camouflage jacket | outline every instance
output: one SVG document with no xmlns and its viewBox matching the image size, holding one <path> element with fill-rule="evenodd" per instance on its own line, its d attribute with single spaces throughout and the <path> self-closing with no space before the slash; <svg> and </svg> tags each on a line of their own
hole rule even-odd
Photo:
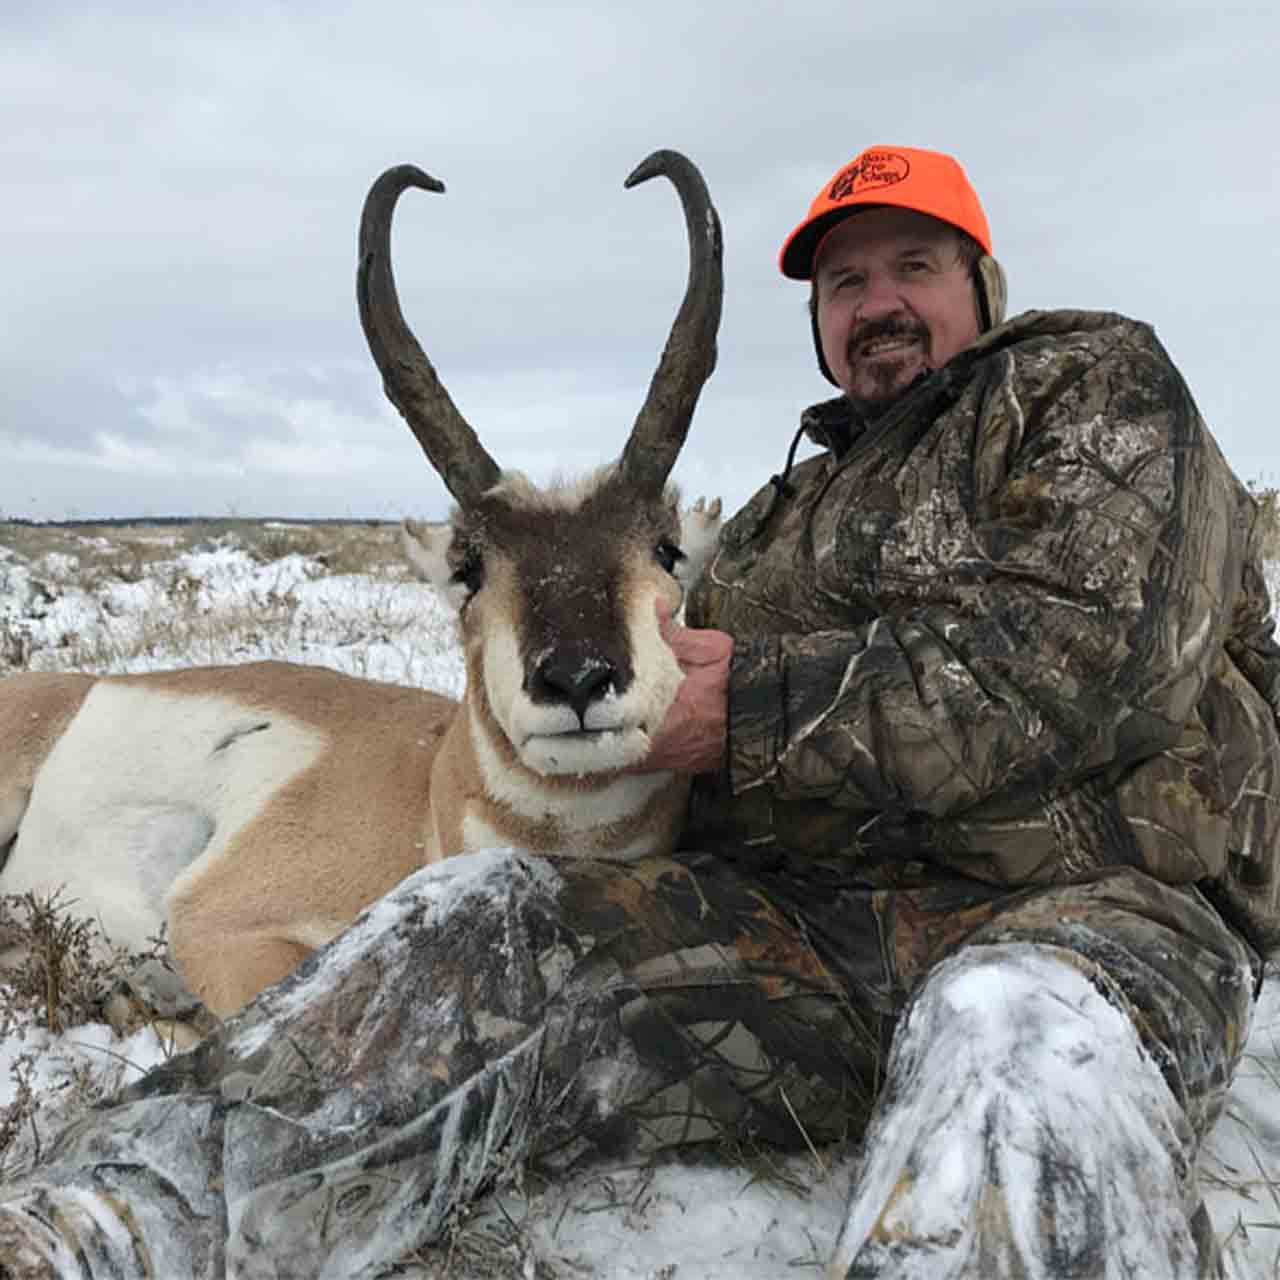
<svg viewBox="0 0 1280 1280">
<path fill-rule="evenodd" d="M 942 868 L 997 885 L 1028 886 L 1092 877 L 1113 866 L 1137 867 L 1169 885 L 1197 884 L 1262 949 L 1280 946 L 1280 659 L 1260 557 L 1257 506 L 1227 464 L 1152 328 L 1107 312 L 1030 312 L 1007 322 L 914 387 L 870 426 L 854 421 L 843 399 L 810 408 L 801 429 L 824 449 L 763 489 L 725 526 L 720 549 L 689 602 L 690 625 L 722 628 L 734 636 L 727 771 L 696 784 L 687 839 L 691 846 L 798 870 L 833 864 L 873 886 L 926 885 Z"/>
</svg>

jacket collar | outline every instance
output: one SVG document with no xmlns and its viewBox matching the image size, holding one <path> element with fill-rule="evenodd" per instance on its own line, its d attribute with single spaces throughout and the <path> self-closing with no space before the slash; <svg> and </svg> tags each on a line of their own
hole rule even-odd
<svg viewBox="0 0 1280 1280">
<path fill-rule="evenodd" d="M 1115 313 L 1070 310 L 1024 312 L 982 335 L 970 346 L 955 356 L 943 369 L 923 375 L 876 419 L 868 420 L 859 415 L 844 395 L 816 403 L 802 412 L 800 425 L 805 435 L 818 446 L 827 449 L 837 458 L 842 457 L 869 428 L 897 410 L 904 400 L 924 385 L 940 381 L 956 386 L 967 380 L 974 368 L 989 355 L 1028 340 L 1092 331 L 1135 323 Z"/>
</svg>

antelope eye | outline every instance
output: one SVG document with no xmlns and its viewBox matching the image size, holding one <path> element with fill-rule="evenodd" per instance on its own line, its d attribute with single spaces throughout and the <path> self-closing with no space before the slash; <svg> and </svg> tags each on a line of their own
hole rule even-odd
<svg viewBox="0 0 1280 1280">
<path fill-rule="evenodd" d="M 676 545 L 668 539 L 662 539 L 654 549 L 654 556 L 665 572 L 669 574 L 674 574 L 676 565 L 686 558 L 685 553 Z"/>
<path fill-rule="evenodd" d="M 483 568 L 483 559 L 477 554 L 469 554 L 463 561 L 451 577 L 451 582 L 464 586 L 468 593 L 472 595 L 476 594 L 483 584 L 484 577 Z"/>
</svg>

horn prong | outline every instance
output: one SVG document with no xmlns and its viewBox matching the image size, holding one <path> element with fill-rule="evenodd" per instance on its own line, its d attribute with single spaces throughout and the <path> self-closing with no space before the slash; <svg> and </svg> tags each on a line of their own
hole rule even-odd
<svg viewBox="0 0 1280 1280">
<path fill-rule="evenodd" d="M 360 225 L 357 295 L 362 325 L 371 353 L 382 375 L 385 393 L 406 421 L 436 471 L 459 504 L 468 506 L 497 481 L 501 471 L 453 402 L 403 316 L 395 284 L 390 255 L 390 232 L 393 212 L 400 195 L 411 186 L 442 194 L 445 184 L 414 165 L 399 165 L 385 171 L 372 185 L 365 202 Z"/>
<path fill-rule="evenodd" d="M 678 151 L 660 150 L 645 158 L 625 180 L 624 186 L 629 189 L 656 176 L 665 176 L 673 183 L 682 203 L 690 251 L 690 263 L 686 290 L 646 397 L 618 465 L 626 480 L 647 493 L 662 488 L 683 445 L 702 386 L 716 367 L 716 340 L 723 298 L 723 248 L 720 222 L 701 174 L 695 165 Z"/>
</svg>

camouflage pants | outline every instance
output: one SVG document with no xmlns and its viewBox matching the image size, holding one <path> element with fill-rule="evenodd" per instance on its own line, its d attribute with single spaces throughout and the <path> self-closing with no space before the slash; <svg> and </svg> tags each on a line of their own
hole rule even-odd
<svg viewBox="0 0 1280 1280">
<path fill-rule="evenodd" d="M 1080 885 L 1001 895 L 965 880 L 907 893 L 741 872 L 721 860 L 691 854 L 625 866 L 486 853 L 452 860 L 409 879 L 354 927 L 193 1052 L 174 1060 L 65 1132 L 35 1176 L 0 1205 L 0 1263 L 39 1256 L 57 1277 L 342 1278 L 360 1276 L 444 1231 L 458 1207 L 515 1164 L 530 1159 L 561 1168 L 586 1155 L 729 1136 L 793 1146 L 870 1134 L 867 1157 L 831 1276 L 1105 1275 L 1117 1213 L 1095 1211 L 1120 1163 L 1138 1193 L 1171 1203 L 1156 1244 L 1173 1261 L 1142 1274 L 1210 1276 L 1217 1258 L 1195 1187 L 1195 1147 L 1218 1113 L 1248 1024 L 1252 972 L 1249 952 L 1193 892 L 1173 892 L 1128 871 Z M 965 1231 L 939 1224 L 930 1152 L 994 1140 L 1026 1084 L 1010 1064 L 1031 1062 L 1030 1089 L 1059 1090 L 1063 1081 L 1035 1074 L 1054 1056 L 1032 1051 L 1064 1018 L 1081 1032 L 1065 1049 L 1074 1080 L 1085 1081 L 1105 1042 L 1142 1081 L 1135 1100 L 1106 1077 L 1085 1107 L 1115 1106 L 1124 1142 L 1115 1155 L 1074 1151 L 1071 1129 L 1031 1107 L 1013 1142 L 1039 1141 L 1033 1215 L 1015 1213 L 1009 1167 L 985 1150 L 958 1209 Z M 939 1111 L 939 1084 L 970 1081 Z M 999 1040 L 999 1059 L 976 1052 Z M 1010 1011 L 993 1032 L 991 1009 Z"/>
</svg>

